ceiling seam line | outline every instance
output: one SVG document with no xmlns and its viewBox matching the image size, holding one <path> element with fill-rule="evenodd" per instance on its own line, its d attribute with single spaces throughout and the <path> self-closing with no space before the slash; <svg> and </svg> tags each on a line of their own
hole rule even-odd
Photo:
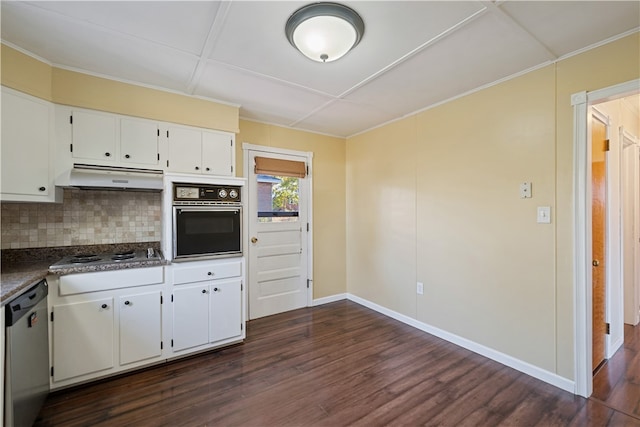
<svg viewBox="0 0 640 427">
<path fill-rule="evenodd" d="M 483 7 L 483 9 L 477 11 L 471 15 L 449 28 L 422 44 L 366 78 L 347 90 L 338 95 L 339 99 L 343 98 L 358 89 L 362 87 L 381 76 L 412 57 L 441 40 L 447 37 L 470 23 L 487 12 L 487 7 Z"/>
<path fill-rule="evenodd" d="M 520 32 L 524 34 L 532 40 L 538 45 L 543 48 L 549 57 L 549 60 L 557 60 L 559 56 L 554 52 L 545 44 L 530 32 L 522 25 L 518 22 L 506 12 L 499 7 L 495 5 L 488 1 L 483 1 L 489 11 L 504 22 L 519 30 Z"/>
<path fill-rule="evenodd" d="M 485 13 L 488 9 L 484 7 L 463 20 L 427 41 L 399 58 L 381 69 L 331 100 L 321 105 L 295 121 L 290 126 L 294 126 L 339 100 L 344 99 L 344 97 L 374 80 L 403 62 L 414 56 L 418 53 L 446 37 L 474 20 Z"/>
<path fill-rule="evenodd" d="M 189 80 L 187 87 L 187 93 L 192 94 L 199 83 L 205 68 L 208 58 L 212 52 L 216 44 L 218 36 L 231 6 L 231 1 L 227 2 L 220 2 L 221 6 L 218 10 L 209 30 L 205 43 L 198 58 L 198 62 Z"/>
<path fill-rule="evenodd" d="M 298 89 L 304 90 L 308 92 L 327 97 L 334 99 L 339 99 L 339 95 L 335 95 L 325 92 L 308 87 L 297 83 L 295 83 L 265 74 L 260 73 L 241 67 L 230 64 L 221 61 L 209 59 L 208 58 L 207 62 L 211 62 L 224 67 L 228 69 L 236 71 L 240 71 L 248 75 L 255 77 L 263 78 L 270 81 L 279 83 L 285 86 Z"/>
</svg>

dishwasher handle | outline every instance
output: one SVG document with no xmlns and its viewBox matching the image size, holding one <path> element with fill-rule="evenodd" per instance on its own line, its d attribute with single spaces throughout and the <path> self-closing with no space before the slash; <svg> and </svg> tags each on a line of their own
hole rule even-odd
<svg viewBox="0 0 640 427">
<path fill-rule="evenodd" d="M 5 315 L 6 327 L 9 327 L 13 325 L 21 318 L 28 313 L 41 301 L 47 297 L 48 293 L 48 285 L 45 279 L 43 279 L 35 285 L 10 302 L 5 309 Z"/>
</svg>

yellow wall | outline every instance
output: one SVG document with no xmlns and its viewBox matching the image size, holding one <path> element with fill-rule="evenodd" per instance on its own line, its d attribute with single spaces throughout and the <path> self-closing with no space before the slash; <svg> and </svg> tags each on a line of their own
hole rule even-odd
<svg viewBox="0 0 640 427">
<path fill-rule="evenodd" d="M 398 312 L 570 379 L 574 378 L 573 333 L 573 221 L 572 198 L 573 170 L 573 111 L 569 96 L 578 91 L 598 89 L 640 77 L 640 50 L 638 33 L 601 47 L 347 140 L 347 291 Z M 552 224 L 536 224 L 536 206 L 551 206 Z M 519 198 L 519 183 L 532 181 L 533 199 Z M 424 296 L 416 295 L 416 281 L 424 282 Z"/>
<path fill-rule="evenodd" d="M 346 236 L 345 213 L 345 139 L 299 131 L 245 120 L 240 120 L 240 132 L 237 137 L 236 158 L 238 176 L 244 176 L 242 143 L 246 143 L 309 152 L 313 152 L 313 217 L 314 231 L 313 235 L 314 271 L 314 298 L 320 298 L 346 292 Z"/>
<path fill-rule="evenodd" d="M 2 67 L 1 84 L 56 103 L 176 123 L 238 133 L 239 108 L 187 96 L 124 83 L 57 68 L 36 60 L 3 44 L 1 50 Z"/>
<path fill-rule="evenodd" d="M 347 286 L 349 292 L 415 319 L 416 313 L 415 287 L 416 283 L 416 169 L 421 168 L 420 161 L 416 162 L 416 117 L 402 120 L 368 133 L 349 139 L 347 145 Z"/>
<path fill-rule="evenodd" d="M 52 102 L 52 89 L 51 66 L 35 59 L 3 44 L 0 44 L 1 78 L 2 85 L 15 89 Z"/>
</svg>

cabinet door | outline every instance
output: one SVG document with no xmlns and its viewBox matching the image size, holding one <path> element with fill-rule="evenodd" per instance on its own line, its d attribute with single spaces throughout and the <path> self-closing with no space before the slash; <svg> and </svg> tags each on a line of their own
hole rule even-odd
<svg viewBox="0 0 640 427">
<path fill-rule="evenodd" d="M 120 124 L 120 160 L 126 163 L 130 163 L 150 165 L 159 165 L 158 139 L 158 125 L 153 122 L 143 120 L 125 119 L 121 119 Z"/>
<path fill-rule="evenodd" d="M 209 282 L 205 282 L 198 286 L 181 287 L 174 289 L 173 296 L 173 352 L 178 351 L 206 344 L 209 337 Z"/>
<path fill-rule="evenodd" d="M 176 127 L 170 127 L 168 130 L 168 170 L 173 172 L 200 173 L 201 168 L 202 132 L 199 130 Z"/>
<path fill-rule="evenodd" d="M 160 356 L 161 352 L 161 314 L 160 291 L 139 294 L 119 297 L 119 323 L 120 365 L 136 362 Z"/>
<path fill-rule="evenodd" d="M 241 279 L 216 282 L 210 286 L 210 342 L 214 342 L 241 335 L 242 331 L 241 326 L 242 321 L 241 294 Z"/>
<path fill-rule="evenodd" d="M 207 174 L 228 176 L 232 175 L 233 139 L 231 135 L 222 133 L 202 131 L 202 165 L 203 173 Z"/>
<path fill-rule="evenodd" d="M 114 367 L 114 314 L 112 297 L 103 299 L 70 304 L 53 306 L 54 319 L 53 324 L 53 355 L 54 381 L 59 381 L 112 368 Z"/>
<path fill-rule="evenodd" d="M 3 90 L 2 95 L 1 140 L 1 193 L 38 196 L 46 196 L 53 191 L 49 177 L 51 121 L 53 112 L 53 106 L 44 101 L 29 97 L 19 95 Z"/>
<path fill-rule="evenodd" d="M 97 160 L 105 162 L 116 162 L 115 155 L 117 131 L 117 120 L 115 116 L 110 115 L 103 113 L 80 110 L 74 110 L 72 117 L 72 154 L 75 159 L 84 159 Z"/>
</svg>

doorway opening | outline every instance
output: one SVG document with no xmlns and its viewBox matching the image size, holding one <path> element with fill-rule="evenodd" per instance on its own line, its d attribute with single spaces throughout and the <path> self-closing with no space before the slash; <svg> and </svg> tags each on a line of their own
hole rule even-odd
<svg viewBox="0 0 640 427">
<path fill-rule="evenodd" d="M 593 390 L 593 379 L 592 375 L 596 358 L 594 354 L 594 309 L 593 304 L 594 292 L 592 286 L 596 261 L 602 261 L 594 258 L 593 223 L 593 201 L 592 139 L 594 123 L 593 116 L 598 113 L 594 107 L 607 102 L 640 94 L 640 80 L 635 80 L 596 91 L 576 93 L 571 97 L 574 110 L 574 274 L 575 330 L 574 339 L 575 375 L 575 393 L 588 398 Z M 620 206 L 622 200 L 621 167 L 622 139 L 617 137 L 618 129 L 612 129 L 609 136 L 615 136 L 616 156 L 610 157 L 605 187 L 607 191 L 606 212 L 609 213 L 605 222 L 607 234 L 605 245 L 606 254 L 602 255 L 608 267 L 606 273 L 606 292 L 605 317 L 610 326 L 610 334 L 605 337 L 605 357 L 610 357 L 622 343 L 624 338 L 623 325 L 623 299 L 636 298 L 635 295 L 628 296 L 623 290 L 624 248 L 628 246 L 629 237 L 623 234 L 624 227 L 622 223 L 624 215 Z M 635 260 L 635 274 L 632 290 L 634 294 L 639 293 L 638 262 Z M 637 243 L 638 233 L 637 227 L 632 237 Z M 636 168 L 636 180 L 638 172 Z"/>
</svg>

